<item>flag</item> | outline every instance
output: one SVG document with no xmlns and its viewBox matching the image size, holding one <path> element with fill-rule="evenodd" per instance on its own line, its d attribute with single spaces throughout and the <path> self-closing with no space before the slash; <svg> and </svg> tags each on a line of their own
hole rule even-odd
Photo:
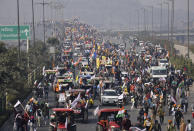
<svg viewBox="0 0 194 131">
<path fill-rule="evenodd" d="M 77 74 L 76 78 L 76 82 L 78 82 L 79 78 Z"/>
<path fill-rule="evenodd" d="M 85 107 L 85 110 L 88 106 L 88 101 L 90 100 L 87 100 Z"/>
<path fill-rule="evenodd" d="M 96 58 L 96 68 L 98 69 L 100 66 L 100 59 L 98 58 Z"/>
<path fill-rule="evenodd" d="M 66 116 L 65 127 L 67 130 L 67 126 L 68 122 L 67 123 L 68 120 Z"/>
<path fill-rule="evenodd" d="M 123 99 L 124 95 L 123 93 L 117 98 L 119 99 Z"/>
<path fill-rule="evenodd" d="M 43 68 L 42 74 L 44 77 L 45 73 L 45 65 Z"/>
<path fill-rule="evenodd" d="M 126 83 L 124 81 L 123 87 L 122 85 L 122 90 L 124 88 Z"/>
<path fill-rule="evenodd" d="M 95 60 L 97 56 L 96 52 L 94 52 L 93 57 Z"/>
<path fill-rule="evenodd" d="M 177 103 L 173 96 L 171 96 L 171 101 L 175 103 L 176 105 Z"/>
<path fill-rule="evenodd" d="M 115 116 L 118 118 L 119 117 L 124 117 L 124 110 L 125 112 L 124 105 L 118 112 L 119 113 Z"/>
<path fill-rule="evenodd" d="M 71 103 L 71 108 L 74 108 L 77 104 L 78 100 L 79 102 L 81 98 L 80 93 L 79 94 L 75 100 Z"/>
<path fill-rule="evenodd" d="M 22 103 L 18 100 L 16 104 L 15 103 L 14 108 L 18 107 L 18 106 Z"/>
<path fill-rule="evenodd" d="M 14 109 L 17 111 L 15 112 L 24 111 L 24 108 L 19 100 L 18 100 L 14 106 Z"/>
<path fill-rule="evenodd" d="M 93 79 L 95 78 L 95 75 L 94 75 L 90 78 Z"/>
<path fill-rule="evenodd" d="M 99 106 L 97 106 L 97 107 L 94 111 L 93 113 L 95 117 L 96 116 L 99 110 Z"/>
</svg>

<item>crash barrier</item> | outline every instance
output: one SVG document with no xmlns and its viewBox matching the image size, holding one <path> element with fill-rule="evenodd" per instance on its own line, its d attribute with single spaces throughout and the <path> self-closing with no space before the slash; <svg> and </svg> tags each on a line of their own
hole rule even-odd
<svg viewBox="0 0 194 131">
<path fill-rule="evenodd" d="M 11 109 L 7 109 L 8 107 L 6 106 L 10 106 L 8 102 L 7 101 L 7 96 L 6 98 L 7 93 L 2 93 L 0 96 L 0 131 L 3 130 L 5 130 L 7 128 L 6 125 L 10 125 L 5 123 L 10 123 L 10 119 L 13 119 L 13 114 L 11 113 L 14 113 L 9 110 Z M 29 88 L 33 88 L 34 83 L 36 80 L 40 80 L 41 79 L 43 75 L 42 73 L 43 71 L 41 66 L 35 69 L 30 73 L 28 75 L 26 80 L 26 84 L 24 86 L 26 89 Z M 32 97 L 33 94 L 31 92 L 30 94 L 31 90 L 32 89 L 30 89 L 25 93 L 29 92 L 29 93 L 24 95 L 23 100 L 21 100 L 23 104 L 27 103 L 27 101 L 28 101 L 30 97 Z M 25 99 L 26 98 L 28 99 Z"/>
<path fill-rule="evenodd" d="M 2 95 L 0 98 L 0 113 L 5 111 L 6 109 L 6 95 Z"/>
<path fill-rule="evenodd" d="M 30 88 L 34 87 L 32 86 L 36 80 L 41 78 L 42 76 L 43 71 L 42 68 L 44 67 L 39 66 L 41 67 L 38 67 L 32 71 L 32 72 L 28 74 L 28 79 L 27 77 L 28 83 L 28 87 Z"/>
</svg>

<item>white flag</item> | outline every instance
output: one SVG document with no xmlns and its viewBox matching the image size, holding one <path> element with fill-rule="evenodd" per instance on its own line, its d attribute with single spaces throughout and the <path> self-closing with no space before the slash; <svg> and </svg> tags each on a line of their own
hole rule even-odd
<svg viewBox="0 0 194 131">
<path fill-rule="evenodd" d="M 123 86 L 121 87 L 124 88 L 126 83 L 124 82 Z"/>
<path fill-rule="evenodd" d="M 85 106 L 85 110 L 86 109 L 88 105 L 88 101 L 89 101 L 88 99 Z"/>
<path fill-rule="evenodd" d="M 71 108 L 74 108 L 77 104 L 78 100 L 79 102 L 81 98 L 80 93 L 79 94 L 75 100 L 71 103 Z"/>
<path fill-rule="evenodd" d="M 45 67 L 44 65 L 42 74 L 44 77 L 45 73 Z"/>
<path fill-rule="evenodd" d="M 67 127 L 68 121 L 67 123 L 68 120 L 66 116 L 65 128 L 67 129 Z"/>
<path fill-rule="evenodd" d="M 95 75 L 94 75 L 90 78 L 93 79 L 95 78 Z"/>
<path fill-rule="evenodd" d="M 123 99 L 124 96 L 123 93 L 117 98 L 119 99 Z"/>
<path fill-rule="evenodd" d="M 93 114 L 94 112 L 94 116 L 96 116 L 99 110 L 99 106 L 96 106 L 98 107 L 94 110 Z"/>
<path fill-rule="evenodd" d="M 171 101 L 173 101 L 176 105 L 177 103 L 173 96 L 171 96 Z"/>
<path fill-rule="evenodd" d="M 14 109 L 15 108 L 21 104 L 22 103 L 18 100 L 16 104 L 14 105 Z"/>
</svg>

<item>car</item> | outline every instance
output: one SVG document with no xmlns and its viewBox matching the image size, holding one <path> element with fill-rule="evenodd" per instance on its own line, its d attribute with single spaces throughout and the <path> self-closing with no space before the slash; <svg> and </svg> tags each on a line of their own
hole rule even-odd
<svg viewBox="0 0 194 131">
<path fill-rule="evenodd" d="M 169 66 L 168 60 L 166 59 L 159 59 L 159 63 L 158 61 L 160 67 L 161 66 L 165 66 L 163 67 Z"/>
<path fill-rule="evenodd" d="M 112 89 L 107 89 L 102 92 L 104 93 L 101 93 L 101 103 L 102 105 L 107 104 L 116 104 L 117 106 L 118 100 L 118 95 L 116 91 Z"/>
<path fill-rule="evenodd" d="M 52 111 L 52 113 L 50 117 L 49 130 L 50 131 L 63 131 L 67 130 L 76 131 L 76 125 L 74 121 L 74 111 L 72 109 L 62 108 L 54 108 L 50 111 Z"/>
<path fill-rule="evenodd" d="M 117 116 L 119 110 L 121 109 L 118 108 L 115 108 L 111 109 L 100 109 L 98 112 L 98 120 L 96 128 L 96 131 L 102 131 L 106 130 L 111 131 L 121 131 L 120 129 L 120 125 L 116 122 L 118 121 L 116 117 L 116 114 Z"/>
<path fill-rule="evenodd" d="M 151 78 L 166 78 L 167 76 L 167 71 L 166 67 L 158 66 L 152 66 L 149 70 Z"/>
</svg>

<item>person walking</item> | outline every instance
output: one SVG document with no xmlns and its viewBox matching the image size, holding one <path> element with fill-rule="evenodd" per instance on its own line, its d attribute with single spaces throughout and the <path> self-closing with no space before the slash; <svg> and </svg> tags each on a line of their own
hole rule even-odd
<svg viewBox="0 0 194 131">
<path fill-rule="evenodd" d="M 181 120 L 183 117 L 183 115 L 181 111 L 180 112 L 180 108 L 179 107 L 175 113 L 175 118 L 178 130 L 179 129 L 180 129 Z"/>
<path fill-rule="evenodd" d="M 164 111 L 162 107 L 163 106 L 160 106 L 158 111 L 158 115 L 160 120 L 160 124 L 162 125 L 164 121 Z"/>
<path fill-rule="evenodd" d="M 182 120 L 181 118 L 180 131 L 186 131 L 186 125 L 183 118 Z"/>
<path fill-rule="evenodd" d="M 21 113 L 23 112 L 18 112 L 15 117 L 13 130 L 16 131 L 22 131 L 23 130 L 22 128 L 23 124 L 22 126 L 23 121 L 23 118 Z"/>
<path fill-rule="evenodd" d="M 176 129 L 174 125 L 173 124 L 172 120 L 168 120 L 168 122 L 167 131 L 176 131 Z"/>
<path fill-rule="evenodd" d="M 158 120 L 155 120 L 154 126 L 153 127 L 153 131 L 162 131 L 160 123 L 159 124 Z"/>
<path fill-rule="evenodd" d="M 192 131 L 192 127 L 191 120 L 187 120 L 186 130 L 184 131 Z"/>
<path fill-rule="evenodd" d="M 40 127 L 41 125 L 41 121 L 42 113 L 41 109 L 39 109 L 36 111 L 37 121 L 37 126 Z"/>
</svg>

